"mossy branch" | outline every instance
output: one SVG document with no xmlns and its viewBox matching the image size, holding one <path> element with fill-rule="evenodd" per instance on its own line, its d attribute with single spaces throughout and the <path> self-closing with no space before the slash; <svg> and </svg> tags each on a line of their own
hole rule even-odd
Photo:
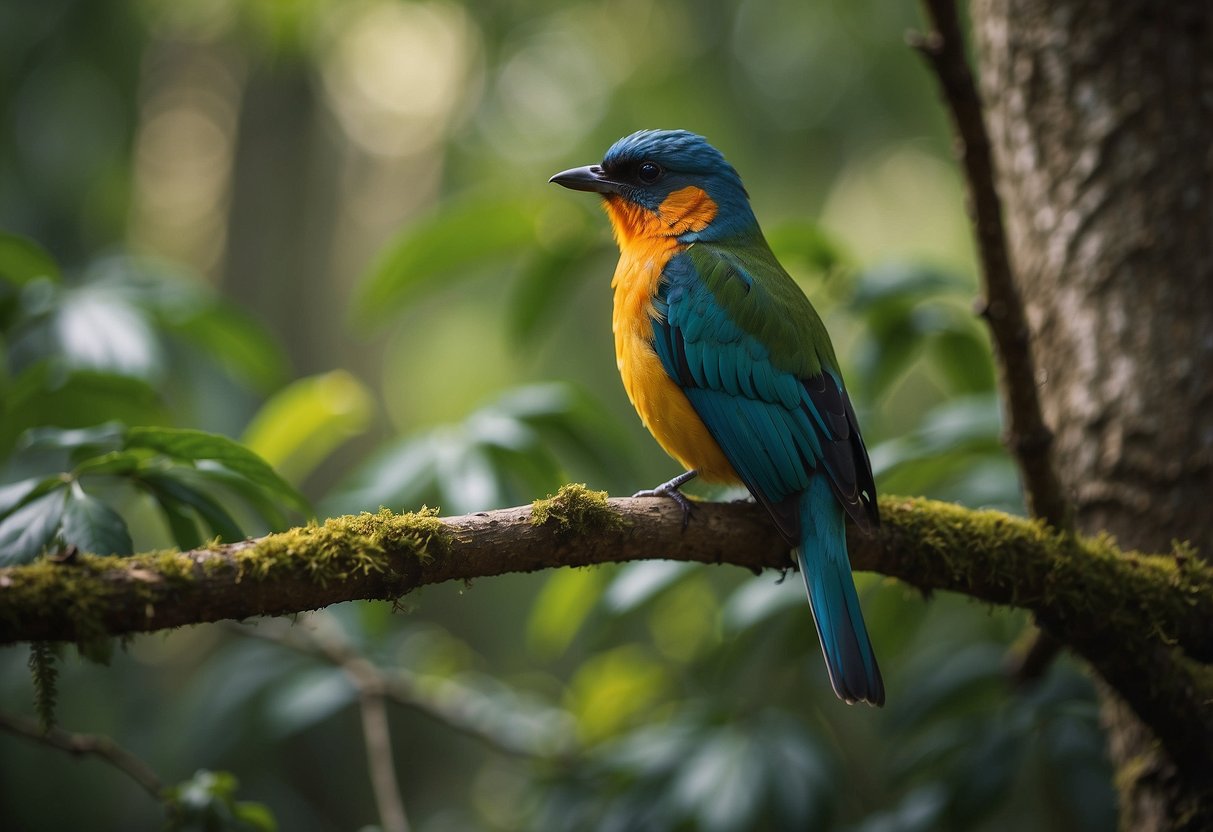
<svg viewBox="0 0 1213 832">
<path fill-rule="evenodd" d="M 760 507 L 747 503 L 702 503 L 684 532 L 679 508 L 665 499 L 612 499 L 579 486 L 567 486 L 555 497 L 529 506 L 441 519 L 432 511 L 401 515 L 386 512 L 342 517 L 258 539 L 181 553 L 156 553 L 121 559 L 85 556 L 0 570 L 0 642 L 84 640 L 219 620 L 292 613 L 355 599 L 392 599 L 429 584 L 560 567 L 660 558 L 740 566 L 754 571 L 789 568 L 788 550 Z M 1213 659 L 1213 568 L 1181 547 L 1166 556 L 1119 552 L 1111 541 L 1055 533 L 1038 522 L 926 500 L 883 498 L 883 526 L 877 535 L 850 534 L 850 550 L 854 568 L 881 572 L 925 591 L 953 590 L 987 602 L 1030 608 L 1051 634 L 1087 660 L 1132 704 L 1180 761 L 1205 762 L 1213 740 L 1213 673 L 1205 663 Z"/>
</svg>

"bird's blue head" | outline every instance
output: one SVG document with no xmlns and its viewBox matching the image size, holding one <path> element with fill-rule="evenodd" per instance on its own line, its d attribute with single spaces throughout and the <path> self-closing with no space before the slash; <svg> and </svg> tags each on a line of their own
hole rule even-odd
<svg viewBox="0 0 1213 832">
<path fill-rule="evenodd" d="M 642 130 L 619 140 L 608 150 L 600 164 L 558 172 L 550 181 L 572 189 L 602 193 L 617 235 L 622 239 L 637 236 L 673 236 L 685 244 L 699 240 L 722 240 L 754 232 L 757 227 L 747 193 L 736 170 L 702 136 L 682 130 Z"/>
</svg>

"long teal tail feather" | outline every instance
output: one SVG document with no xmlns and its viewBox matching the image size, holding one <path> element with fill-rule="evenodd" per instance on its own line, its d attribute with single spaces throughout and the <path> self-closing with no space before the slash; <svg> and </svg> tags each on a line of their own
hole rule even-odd
<svg viewBox="0 0 1213 832">
<path fill-rule="evenodd" d="M 850 566 L 845 537 L 845 511 L 832 492 L 827 478 L 820 474 L 811 478 L 809 487 L 800 498 L 802 542 L 795 552 L 805 584 L 832 686 L 837 695 L 849 703 L 864 701 L 880 707 L 885 701 L 884 685 L 866 629 Z"/>
</svg>

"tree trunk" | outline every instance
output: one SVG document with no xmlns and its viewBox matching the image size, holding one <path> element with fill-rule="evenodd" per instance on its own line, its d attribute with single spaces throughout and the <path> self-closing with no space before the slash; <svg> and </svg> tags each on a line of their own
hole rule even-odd
<svg viewBox="0 0 1213 832">
<path fill-rule="evenodd" d="M 1079 527 L 1086 532 L 1109 531 L 1123 547 L 1165 552 L 1173 540 L 1189 540 L 1206 559 L 1213 555 L 1213 216 L 1213 4 L 1206 0 L 976 0 L 973 11 L 987 119 L 998 165 L 1014 271 L 1026 304 L 1046 420 L 1055 432 L 1054 460 L 1074 503 Z M 1105 720 L 1121 793 L 1123 829 L 1213 828 L 1208 798 L 1160 752 L 1152 735 L 1122 703 L 1105 694 Z"/>
</svg>

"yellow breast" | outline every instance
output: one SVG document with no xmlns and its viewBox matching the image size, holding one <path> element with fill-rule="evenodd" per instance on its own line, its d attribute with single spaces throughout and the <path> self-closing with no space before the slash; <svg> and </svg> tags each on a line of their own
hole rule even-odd
<svg viewBox="0 0 1213 832">
<path fill-rule="evenodd" d="M 670 379 L 654 350 L 652 322 L 657 314 L 652 302 L 662 271 L 669 259 L 686 247 L 677 241 L 677 235 L 706 227 L 715 214 L 716 206 L 703 190 L 690 187 L 670 194 L 656 214 L 612 194 L 605 201 L 621 254 L 612 283 L 614 291 L 613 326 L 617 363 L 626 391 L 641 420 L 663 449 L 687 469 L 697 469 L 701 478 L 710 482 L 737 483 L 739 479 L 681 389 Z"/>
</svg>

